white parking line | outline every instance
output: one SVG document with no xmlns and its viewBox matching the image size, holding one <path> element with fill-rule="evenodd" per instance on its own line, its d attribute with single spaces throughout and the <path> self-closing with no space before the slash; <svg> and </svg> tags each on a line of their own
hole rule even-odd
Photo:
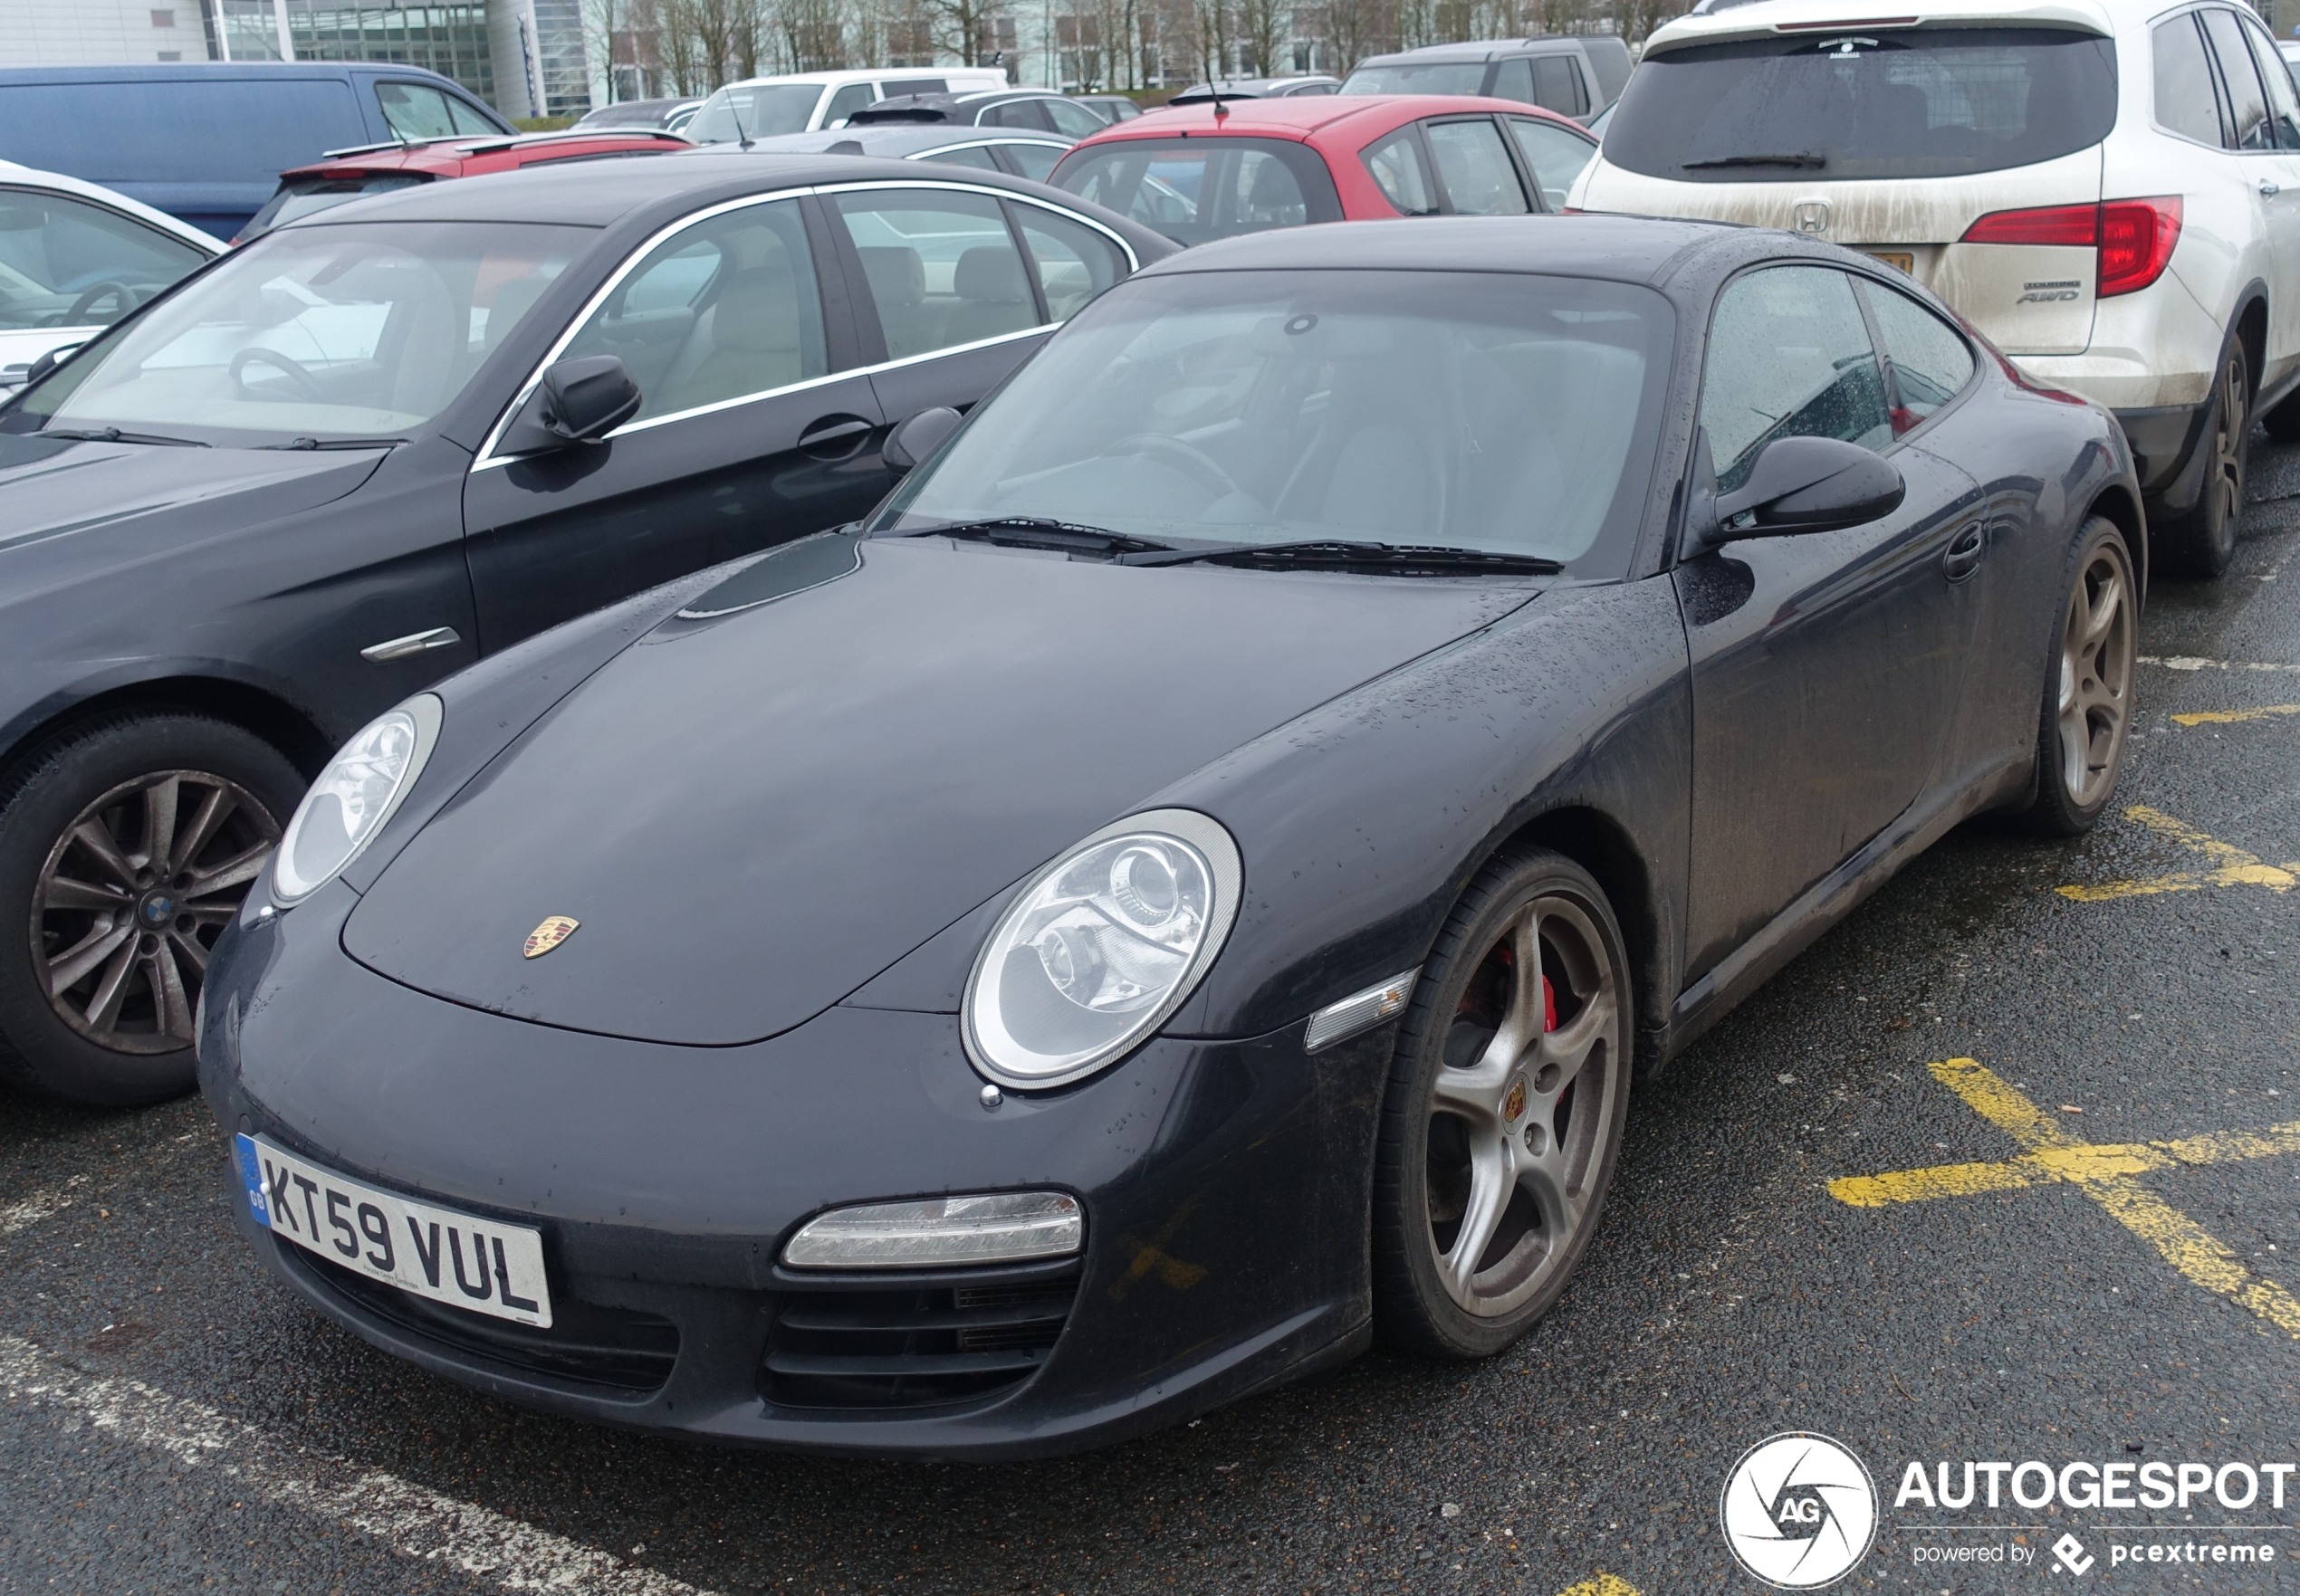
<svg viewBox="0 0 2300 1596">
<path fill-rule="evenodd" d="M 74 1175 L 65 1181 L 62 1188 L 37 1193 L 15 1203 L 0 1208 L 0 1238 L 5 1238 L 43 1221 L 72 1206 L 76 1199 L 72 1192 L 86 1186 L 88 1179 L 85 1175 Z"/>
<path fill-rule="evenodd" d="M 2137 663 L 2183 672 L 2194 672 L 2205 670 L 2228 670 L 2260 673 L 2300 673 L 2300 664 L 2222 661 L 2195 656 L 2157 656 L 2137 655 Z"/>
<path fill-rule="evenodd" d="M 0 1335 L 0 1386 L 10 1399 L 64 1411 L 100 1431 L 195 1467 L 212 1467 L 234 1478 L 235 1489 L 372 1535 L 406 1558 L 448 1566 L 513 1591 L 546 1591 L 581 1596 L 712 1596 L 695 1587 L 480 1506 L 435 1492 L 391 1475 L 283 1444 L 241 1419 L 133 1380 L 87 1374 L 19 1337 Z"/>
</svg>

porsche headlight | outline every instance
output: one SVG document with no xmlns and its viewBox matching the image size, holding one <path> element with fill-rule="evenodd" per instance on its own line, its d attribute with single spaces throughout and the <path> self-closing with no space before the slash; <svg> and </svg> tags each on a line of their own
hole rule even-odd
<svg viewBox="0 0 2300 1596">
<path fill-rule="evenodd" d="M 1026 884 L 987 938 L 969 980 L 963 1008 L 965 1045 L 979 1071 L 1001 1085 L 1026 1090 L 1064 1085 L 1114 1061 L 1158 1027 L 1185 1001 L 1220 951 L 1236 913 L 1242 874 L 1235 844 L 1219 823 L 1193 810 L 1149 811 L 1105 828 L 1078 845 Z"/>
<path fill-rule="evenodd" d="M 376 835 L 416 779 L 435 742 L 442 717 L 441 700 L 426 693 L 411 699 L 369 723 L 346 744 L 322 771 L 294 812 L 273 858 L 272 891 L 283 907 L 301 901 L 341 872 Z"/>
</svg>

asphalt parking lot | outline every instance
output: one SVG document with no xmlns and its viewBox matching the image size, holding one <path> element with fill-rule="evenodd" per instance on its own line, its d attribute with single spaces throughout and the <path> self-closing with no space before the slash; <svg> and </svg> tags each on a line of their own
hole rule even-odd
<svg viewBox="0 0 2300 1596">
<path fill-rule="evenodd" d="M 1777 1430 L 1826 1431 L 1866 1459 L 1886 1497 L 1878 1544 L 1843 1588 L 1991 1591 L 2045 1582 L 2123 1590 L 2300 1588 L 2300 1507 L 2238 1515 L 2293 1560 L 2253 1570 L 2112 1566 L 2108 1548 L 2144 1523 L 2199 1534 L 2220 1521 L 2210 1504 L 2107 1524 L 2063 1508 L 1968 1515 L 2037 1559 L 2027 1567 L 1919 1563 L 1950 1517 L 1896 1511 L 1893 1486 L 1907 1458 L 2289 1459 L 2300 1390 L 2300 1001 L 2286 974 L 2300 955 L 2300 451 L 2257 443 L 2247 540 L 2224 580 L 2158 585 L 2146 616 L 2138 732 L 2113 818 L 2089 840 L 2049 846 L 1987 824 L 1951 836 L 1746 1005 L 1635 1103 L 1608 1224 L 1557 1313 L 1515 1351 L 1481 1367 L 1440 1366 L 1381 1356 L 1147 1440 L 1058 1462 L 1016 1467 L 886 1465 L 710 1451 L 518 1412 L 393 1362 L 301 1310 L 261 1274 L 226 1219 L 215 1127 L 196 1100 L 134 1114 L 92 1114 L 0 1095 L 0 1591 L 1044 1592 L 1494 1591 L 1604 1596 L 1757 1588 L 1731 1563 L 1716 1525 L 1718 1492 L 1737 1457 Z M 2052 1571 L 2037 1552 L 2072 1528 L 2101 1555 L 2083 1576 Z"/>
</svg>

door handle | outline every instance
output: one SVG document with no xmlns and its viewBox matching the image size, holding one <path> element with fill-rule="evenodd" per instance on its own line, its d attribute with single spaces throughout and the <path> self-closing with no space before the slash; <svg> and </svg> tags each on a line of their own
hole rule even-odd
<svg viewBox="0 0 2300 1596">
<path fill-rule="evenodd" d="M 848 415 L 834 415 L 817 419 L 803 429 L 798 436 L 797 446 L 801 452 L 820 459 L 838 460 L 846 458 L 856 453 L 874 429 L 874 424 L 861 417 Z"/>
<path fill-rule="evenodd" d="M 453 627 L 441 626 L 405 636 L 369 645 L 360 650 L 360 656 L 368 662 L 380 664 L 455 645 L 462 640 Z"/>
<path fill-rule="evenodd" d="M 1960 530 L 1950 541 L 1943 556 L 1943 570 L 1949 581 L 1960 582 L 1970 577 L 1978 569 L 1985 551 L 1985 540 L 1981 524 L 1975 522 Z"/>
<path fill-rule="evenodd" d="M 2263 178 L 2258 181 L 2257 191 L 2263 198 L 2273 198 L 2280 194 L 2280 186 L 2273 180 Z"/>
</svg>

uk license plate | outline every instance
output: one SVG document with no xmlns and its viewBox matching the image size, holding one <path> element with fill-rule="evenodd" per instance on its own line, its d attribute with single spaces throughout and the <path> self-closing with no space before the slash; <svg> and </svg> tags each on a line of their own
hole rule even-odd
<svg viewBox="0 0 2300 1596">
<path fill-rule="evenodd" d="M 1872 257 L 1895 268 L 1906 274 L 1913 274 L 1913 254 L 1909 252 L 1885 251 L 1868 251 Z"/>
<path fill-rule="evenodd" d="M 235 1152 L 246 1200 L 254 1218 L 275 1235 L 340 1266 L 423 1297 L 485 1314 L 547 1329 L 552 1323 L 540 1232 L 411 1200 L 359 1182 L 285 1152 L 267 1141 L 243 1133 L 235 1136 Z"/>
</svg>

